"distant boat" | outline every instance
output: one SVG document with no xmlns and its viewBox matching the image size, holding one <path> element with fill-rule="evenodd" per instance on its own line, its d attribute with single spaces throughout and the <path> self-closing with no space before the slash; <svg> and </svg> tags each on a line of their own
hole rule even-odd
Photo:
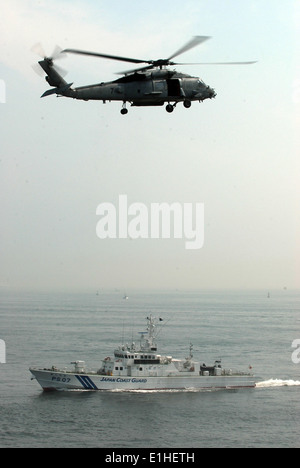
<svg viewBox="0 0 300 468">
<path fill-rule="evenodd" d="M 268 292 L 267 297 L 268 298 L 270 298 L 270 292 Z"/>
<path fill-rule="evenodd" d="M 126 295 L 128 294 L 124 294 L 123 298 L 124 300 L 128 300 L 130 298 Z"/>
</svg>

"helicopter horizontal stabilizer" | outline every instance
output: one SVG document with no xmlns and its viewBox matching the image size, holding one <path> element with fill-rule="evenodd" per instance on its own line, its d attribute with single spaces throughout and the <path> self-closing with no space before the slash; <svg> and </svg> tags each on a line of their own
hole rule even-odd
<svg viewBox="0 0 300 468">
<path fill-rule="evenodd" d="M 65 85 L 67 86 L 53 88 L 44 92 L 41 98 L 54 94 L 60 95 L 64 95 L 66 92 L 66 91 L 70 89 L 73 84 L 74 83 L 70 83 L 70 84 Z"/>
</svg>

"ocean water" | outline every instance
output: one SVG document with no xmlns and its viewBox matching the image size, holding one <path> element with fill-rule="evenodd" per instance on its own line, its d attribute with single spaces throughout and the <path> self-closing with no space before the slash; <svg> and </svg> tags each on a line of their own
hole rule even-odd
<svg viewBox="0 0 300 468">
<path fill-rule="evenodd" d="M 57 447 L 144 448 L 261 447 L 300 447 L 300 365 L 292 362 L 292 342 L 300 337 L 300 291 L 272 291 L 267 298 L 267 291 L 128 292 L 129 300 L 122 299 L 122 292 L 62 293 L 0 293 L 0 338 L 6 343 L 6 363 L 0 365 L 0 447 Z M 32 366 L 67 366 L 73 360 L 85 360 L 89 367 L 98 367 L 101 359 L 111 354 L 119 344 L 137 340 L 138 332 L 146 329 L 145 317 L 150 313 L 164 319 L 158 337 L 159 353 L 181 358 L 188 355 L 190 343 L 194 345 L 194 358 L 208 364 L 221 357 L 224 366 L 247 370 L 250 364 L 260 381 L 256 389 L 213 391 L 108 392 L 65 392 L 43 393 L 37 382 L 32 380 L 28 368 Z"/>
</svg>

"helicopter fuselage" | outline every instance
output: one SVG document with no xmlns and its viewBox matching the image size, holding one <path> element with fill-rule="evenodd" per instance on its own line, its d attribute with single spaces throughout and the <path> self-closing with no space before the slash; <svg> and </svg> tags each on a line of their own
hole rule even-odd
<svg viewBox="0 0 300 468">
<path fill-rule="evenodd" d="M 133 106 L 157 106 L 172 102 L 181 102 L 202 101 L 208 98 L 212 98 L 216 96 L 215 91 L 198 78 L 183 74 L 166 70 L 149 73 L 136 73 L 132 75 L 126 76 L 114 81 L 76 88 L 74 90 L 76 100 L 77 99 L 91 100 L 116 101 L 130 102 Z"/>
</svg>

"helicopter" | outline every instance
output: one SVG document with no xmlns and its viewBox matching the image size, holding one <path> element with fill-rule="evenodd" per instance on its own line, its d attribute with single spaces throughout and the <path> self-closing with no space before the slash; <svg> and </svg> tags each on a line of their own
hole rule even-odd
<svg viewBox="0 0 300 468">
<path fill-rule="evenodd" d="M 100 100 L 104 103 L 114 101 L 122 101 L 121 115 L 128 114 L 127 103 L 137 107 L 146 106 L 162 106 L 166 104 L 166 111 L 171 114 L 178 103 L 183 103 L 184 108 L 190 108 L 193 101 L 202 102 L 207 99 L 212 99 L 216 97 L 216 93 L 214 89 L 204 83 L 202 79 L 170 69 L 169 66 L 194 65 L 246 65 L 256 63 L 255 61 L 241 62 L 184 63 L 173 62 L 173 59 L 211 38 L 208 36 L 195 36 L 167 59 L 145 60 L 68 48 L 62 50 L 57 45 L 51 57 L 46 57 L 39 44 L 33 47 L 33 51 L 38 52 L 43 59 L 37 63 L 46 74 L 46 80 L 52 88 L 43 93 L 41 97 L 45 97 L 54 94 L 80 100 Z M 63 77 L 63 71 L 54 64 L 54 60 L 64 57 L 67 53 L 89 56 L 138 64 L 145 64 L 141 67 L 121 72 L 121 77 L 113 81 L 73 88 L 73 83 L 67 83 Z"/>
</svg>

